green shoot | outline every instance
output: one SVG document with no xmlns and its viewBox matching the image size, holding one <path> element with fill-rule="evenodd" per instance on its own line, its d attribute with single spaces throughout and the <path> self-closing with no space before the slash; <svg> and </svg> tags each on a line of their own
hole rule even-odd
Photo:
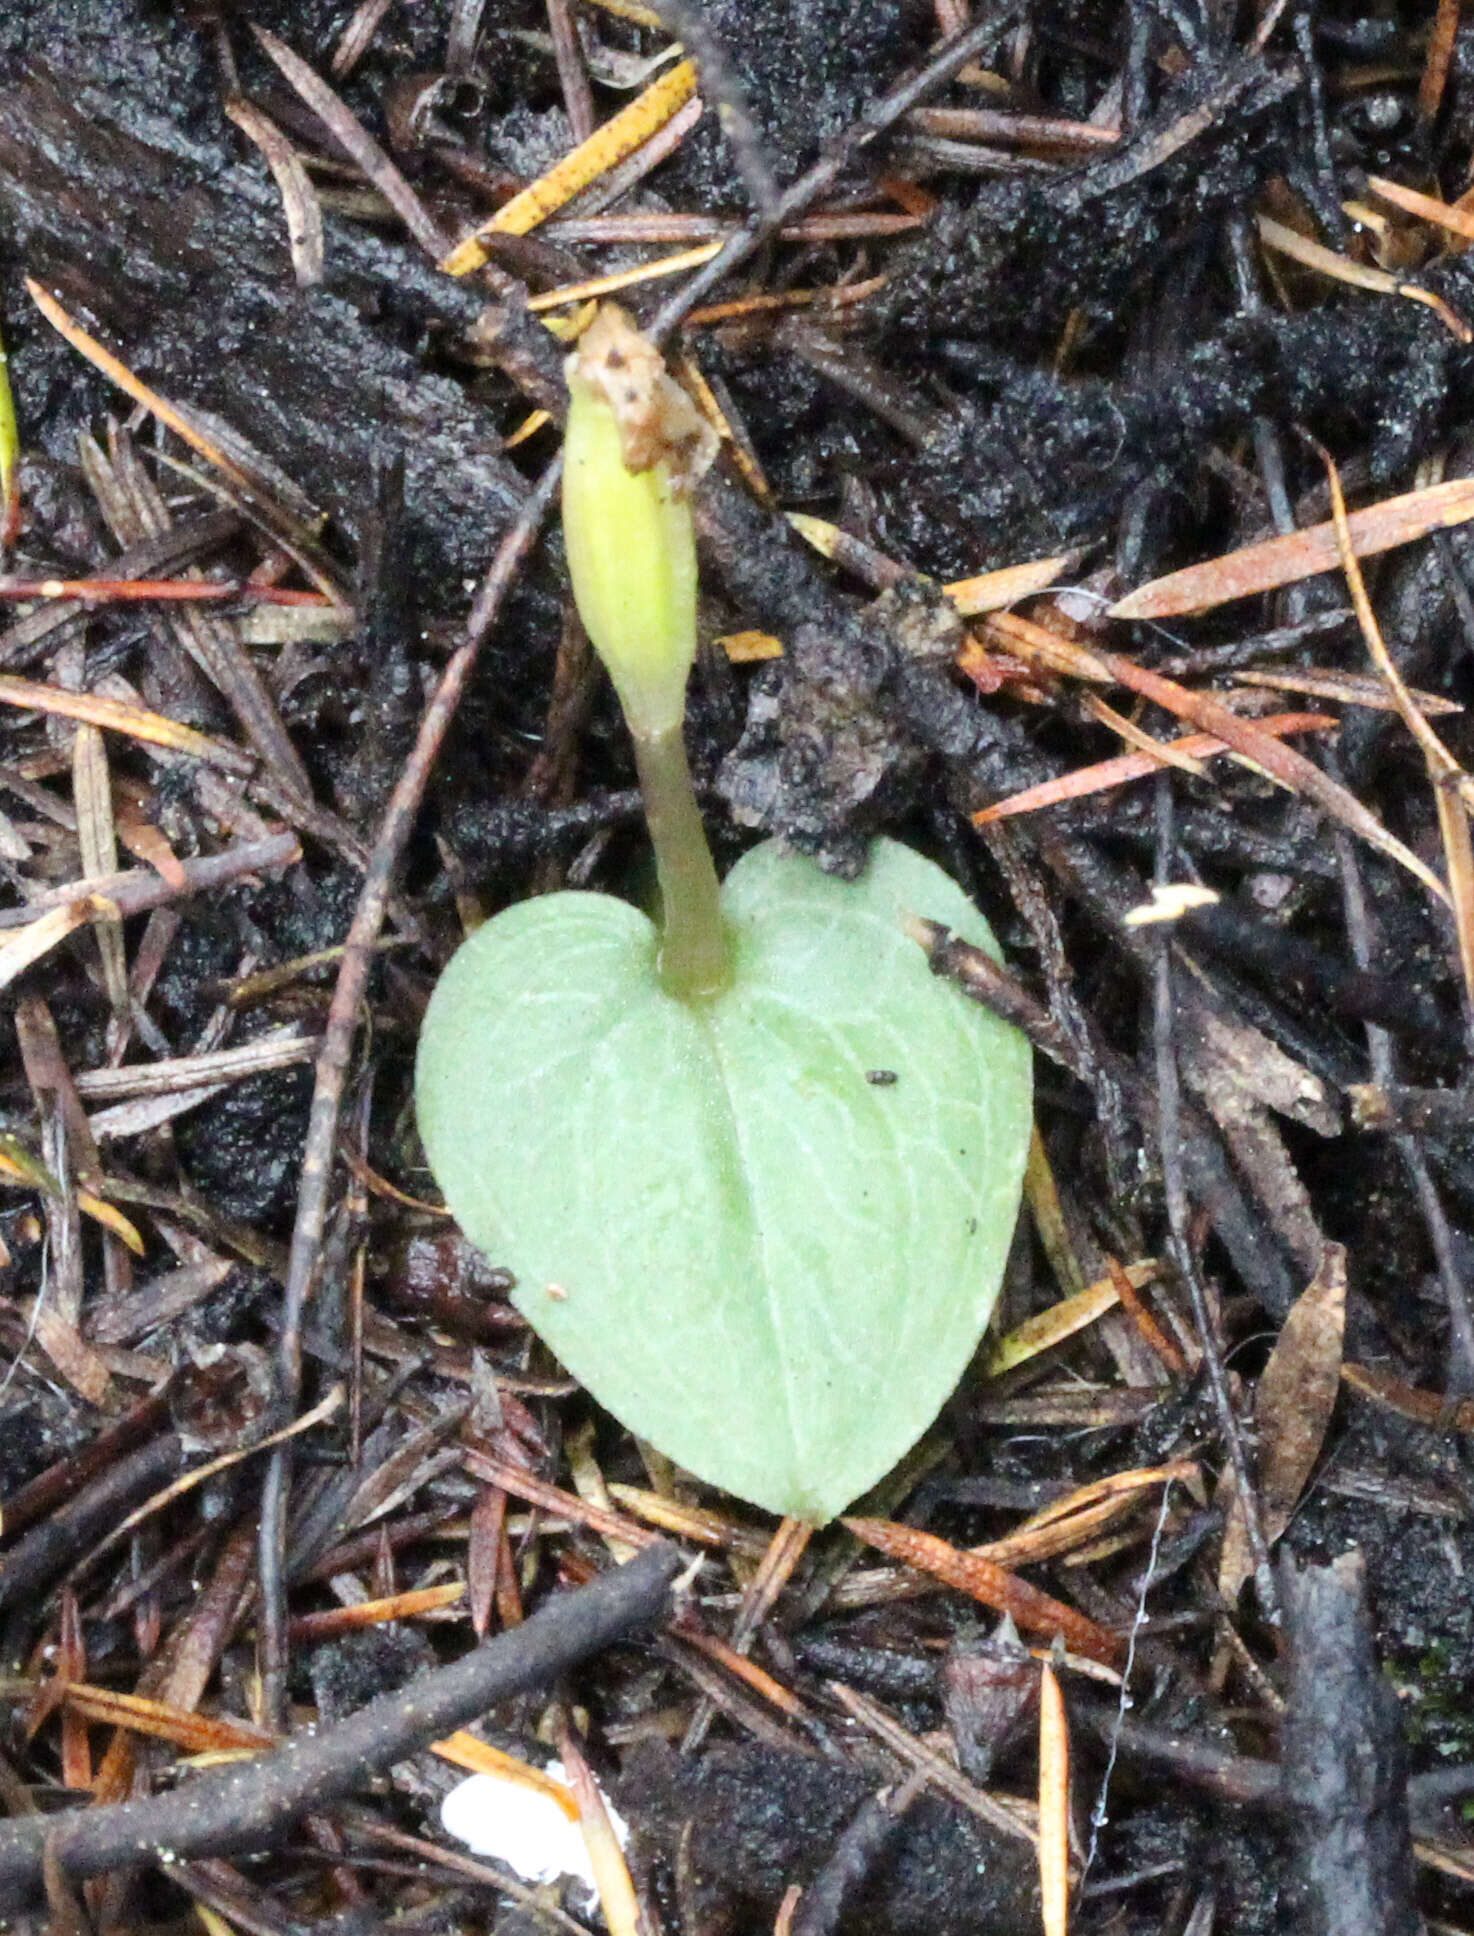
<svg viewBox="0 0 1474 1936">
<path fill-rule="evenodd" d="M 704 438 L 649 345 L 607 313 L 589 333 L 571 374 L 564 509 L 568 552 L 580 614 L 611 675 L 631 729 L 662 889 L 664 929 L 615 896 L 570 891 L 523 900 L 484 924 L 460 949 L 435 988 L 421 1036 L 416 1083 L 421 1139 L 449 1207 L 470 1239 L 516 1276 L 516 1306 L 568 1368 L 624 1424 L 699 1477 L 772 1511 L 822 1523 L 879 1480 L 925 1431 L 970 1362 L 995 1301 L 1015 1221 L 1031 1125 L 1029 1045 L 1020 1034 L 932 975 L 906 924 L 919 915 L 996 954 L 987 925 L 954 881 L 906 846 L 878 840 L 861 881 L 840 883 L 771 840 L 744 854 L 719 888 L 692 789 L 682 735 L 683 695 L 695 648 L 695 556 L 684 492 Z"/>
<path fill-rule="evenodd" d="M 0 339 L 0 547 L 11 544 L 19 532 L 19 437 L 12 390 L 9 378 L 8 359 L 3 339 Z"/>
<path fill-rule="evenodd" d="M 684 1000 L 705 998 L 723 986 L 728 966 L 717 879 L 694 794 L 683 739 L 686 684 L 696 651 L 696 558 L 693 525 L 686 494 L 709 437 L 686 399 L 620 311 L 610 305 L 595 322 L 568 368 L 570 407 L 566 430 L 563 504 L 565 541 L 579 614 L 613 681 L 631 732 L 662 896 L 661 978 L 668 992 Z"/>
</svg>

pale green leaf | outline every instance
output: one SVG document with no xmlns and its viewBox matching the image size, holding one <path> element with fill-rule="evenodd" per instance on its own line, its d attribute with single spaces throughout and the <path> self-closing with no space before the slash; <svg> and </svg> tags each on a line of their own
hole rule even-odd
<svg viewBox="0 0 1474 1936">
<path fill-rule="evenodd" d="M 930 1424 L 969 1361 L 994 1304 L 1016 1214 L 1030 1128 L 1030 1054 L 1024 1038 L 932 974 L 901 918 L 922 915 L 997 953 L 987 925 L 947 875 L 902 845 L 879 841 L 860 883 L 841 883 L 769 842 L 742 858 L 722 890 L 736 951 L 732 982 L 716 999 L 690 1006 L 664 993 L 655 975 L 656 932 L 643 914 L 613 897 L 567 893 L 523 902 L 486 925 L 458 952 L 435 991 L 421 1039 L 418 1074 L 419 1127 L 437 1180 L 468 1237 L 517 1276 L 516 1303 L 570 1371 L 623 1423 L 702 1478 L 771 1510 L 824 1522 L 880 1478 Z"/>
</svg>

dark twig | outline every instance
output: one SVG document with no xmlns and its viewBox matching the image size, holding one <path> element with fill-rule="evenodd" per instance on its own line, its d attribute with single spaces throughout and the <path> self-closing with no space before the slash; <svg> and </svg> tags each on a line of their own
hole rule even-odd
<svg viewBox="0 0 1474 1936">
<path fill-rule="evenodd" d="M 1349 1021 L 1370 1022 L 1405 1036 L 1420 1036 L 1430 1044 L 1443 1041 L 1444 1022 L 1435 1002 L 1422 990 L 1407 987 L 1407 977 L 1338 959 L 1325 949 L 1276 927 L 1226 896 L 1213 905 L 1188 911 L 1177 925 L 1193 953 L 1200 952 L 1238 974 L 1252 968 L 1264 986 L 1278 991 L 1304 989 L 1309 1012 L 1336 1015 Z"/>
<path fill-rule="evenodd" d="M 842 1833 L 821 1870 L 803 1894 L 792 1924 L 792 1936 L 831 1936 L 851 1899 L 857 1894 L 883 1855 L 900 1821 L 925 1786 L 927 1778 L 923 1771 L 914 1771 L 898 1789 L 883 1789 L 863 1802 Z"/>
<path fill-rule="evenodd" d="M 1298 169 L 1311 193 L 1309 198 L 1333 245 L 1342 247 L 1350 225 L 1341 207 L 1328 122 L 1325 78 L 1316 54 L 1312 8 L 1298 9 L 1292 18 L 1292 32 L 1304 71 L 1305 107 L 1311 139 L 1311 164 Z"/>
<path fill-rule="evenodd" d="M 575 142 L 582 142 L 593 132 L 596 122 L 592 92 L 571 10 L 570 0 L 546 0 L 548 18 L 570 131 Z"/>
<path fill-rule="evenodd" d="M 1154 974 L 1154 1027 L 1159 1116 L 1159 1140 L 1170 1235 L 1168 1247 L 1174 1263 L 1188 1289 L 1208 1379 L 1242 1505 L 1261 1606 L 1273 1616 L 1277 1601 L 1257 1496 L 1228 1387 L 1221 1351 L 1190 1236 L 1188 1195 L 1182 1153 L 1183 1127 L 1179 1075 L 1173 1036 L 1175 1007 L 1170 939 L 1161 936 Z M 1157 884 L 1168 884 L 1173 850 L 1170 779 L 1162 774 L 1157 783 L 1158 823 Z"/>
<path fill-rule="evenodd" d="M 364 1806 L 350 1804 L 341 1811 L 343 1828 L 351 1841 L 394 1850 L 414 1859 L 416 1875 L 423 1877 L 432 1865 L 526 1906 L 532 1912 L 538 1927 L 569 1932 L 567 1936 L 586 1936 L 586 1928 L 555 1904 L 547 1902 L 545 1886 L 533 1888 L 511 1876 L 506 1870 L 390 1825 Z"/>
<path fill-rule="evenodd" d="M 95 1538 L 117 1524 L 131 1509 L 174 1478 L 183 1464 L 184 1452 L 180 1437 L 173 1432 L 160 1435 L 120 1458 L 65 1506 L 25 1535 L 0 1564 L 0 1609 L 10 1608 L 45 1585 L 89 1548 Z"/>
<path fill-rule="evenodd" d="M 1415 1133 L 1395 1133 L 1394 1146 L 1413 1186 L 1425 1224 L 1448 1309 L 1453 1357 L 1445 1384 L 1450 1395 L 1459 1396 L 1474 1390 L 1474 1314 L 1455 1252 L 1453 1236 L 1434 1181 Z M 1353 957 L 1359 969 L 1368 970 L 1374 958 L 1374 935 L 1357 853 L 1348 837 L 1338 829 L 1333 837 L 1342 875 L 1342 898 Z M 1395 1084 L 1396 1067 L 1391 1038 L 1386 1030 L 1368 1021 L 1365 1032 L 1373 1084 L 1385 1092 Z"/>
<path fill-rule="evenodd" d="M 182 859 L 180 865 L 185 878 L 183 886 L 176 886 L 151 868 L 142 867 L 68 883 L 40 891 L 22 907 L 0 909 L 0 930 L 26 926 L 47 910 L 95 894 L 113 902 L 122 914 L 131 915 L 176 902 L 195 894 L 224 886 L 252 873 L 273 871 L 293 864 L 301 858 L 301 848 L 294 834 L 282 833 L 257 841 L 241 842 L 212 855 Z"/>
<path fill-rule="evenodd" d="M 1411 1777 L 1408 1783 L 1410 1807 L 1415 1814 L 1428 1812 L 1464 1799 L 1474 1793 L 1474 1766 L 1466 1763 L 1458 1766 L 1425 1771 Z"/>
<path fill-rule="evenodd" d="M 1121 1074 L 1113 1071 L 1080 994 L 1066 947 L 1059 912 L 1049 891 L 1042 858 L 1022 831 L 997 823 L 983 830 L 984 842 L 1007 883 L 1011 897 L 1032 936 L 1048 998 L 1049 1014 L 1076 1058 L 1078 1076 L 1092 1092 L 1107 1158 L 1119 1194 L 1125 1197 L 1135 1162 L 1135 1149 L 1128 1126 L 1128 1104 Z"/>
<path fill-rule="evenodd" d="M 983 1006 L 1024 1032 L 1038 1051 L 1073 1074 L 1085 1079 L 1077 1048 L 1055 1017 L 1015 976 L 982 949 L 957 939 L 942 924 L 912 916 L 907 923 L 908 931 L 926 953 L 931 971 L 956 983 Z"/>
<path fill-rule="evenodd" d="M 1208 1740 L 1199 1739 L 1121 1715 L 1119 1707 L 1074 1695 L 1071 1701 L 1071 1720 L 1086 1729 L 1108 1750 L 1113 1740 L 1121 1758 L 1155 1769 L 1227 1803 L 1274 1807 L 1283 1805 L 1283 1789 L 1278 1769 L 1274 1762 L 1233 1753 Z"/>
<path fill-rule="evenodd" d="M 467 71 L 472 65 L 480 32 L 485 0 L 453 0 L 447 36 L 446 66 L 449 73 L 458 75 Z"/>
<path fill-rule="evenodd" d="M 161 1391 L 149 1395 L 78 1451 L 48 1467 L 5 1502 L 4 1533 L 12 1542 L 44 1517 L 58 1510 L 64 1501 L 78 1499 L 83 1488 L 111 1476 L 114 1464 L 157 1435 L 169 1419 L 171 1395 Z M 0 1580 L 8 1563 L 0 1560 Z"/>
<path fill-rule="evenodd" d="M 49 1842 L 62 1872 L 74 1880 L 145 1862 L 224 1855 L 264 1847 L 294 1820 L 360 1788 L 369 1778 L 515 1694 L 546 1683 L 658 1614 L 682 1559 L 678 1549 L 663 1542 L 584 1588 L 555 1596 L 522 1625 L 404 1687 L 384 1694 L 343 1721 L 314 1735 L 304 1730 L 273 1752 L 191 1780 L 173 1792 L 118 1804 L 9 1822 L 0 1827 L 0 1901 L 34 1889 L 42 1876 L 43 1845 Z"/>
<path fill-rule="evenodd" d="M 242 518 L 232 509 L 218 509 L 196 515 L 124 549 L 84 576 L 104 581 L 165 577 L 218 549 L 239 531 Z M 91 613 L 81 600 L 44 601 L 0 631 L 0 667 L 22 667 L 48 650 L 48 642 L 55 631 L 85 622 Z"/>
<path fill-rule="evenodd" d="M 1405 1768 L 1398 1699 L 1377 1668 L 1365 1590 L 1365 1564 L 1360 1554 L 1351 1551 L 1326 1566 L 1299 1568 L 1289 1559 L 1281 1572 L 1290 1643 L 1291 1684 L 1284 1739 L 1283 1783 L 1297 1825 L 1301 1870 L 1310 1894 L 1308 1930 L 1326 1936 L 1355 1930 L 1359 1936 L 1412 1936 L 1422 1926 L 1415 1907 Z"/>
<path fill-rule="evenodd" d="M 405 177 L 334 92 L 293 50 L 254 22 L 251 28 L 261 48 L 394 209 L 421 248 L 437 260 L 450 245 Z"/>
<path fill-rule="evenodd" d="M 1100 1116 L 1114 1115 L 1117 1104 L 1135 1119 L 1148 1141 L 1157 1142 L 1163 1135 L 1157 1088 L 1133 1063 L 1091 1034 L 1087 1052 L 1067 1027 L 992 959 L 934 924 L 918 923 L 916 936 L 936 973 L 944 974 L 972 998 L 1024 1031 L 1039 1051 L 1068 1070 L 1094 1091 Z M 1210 1211 L 1215 1228 L 1242 1275 L 1271 1315 L 1283 1319 L 1295 1295 L 1277 1247 L 1249 1208 L 1218 1141 L 1212 1120 L 1179 1097 L 1178 1144 L 1187 1193 Z"/>
<path fill-rule="evenodd" d="M 745 92 L 695 0 L 657 0 L 656 9 L 665 25 L 697 63 L 703 95 L 716 106 L 722 128 L 751 201 L 761 219 L 769 219 L 778 203 L 779 193 L 764 147 L 762 136 L 752 116 Z"/>
<path fill-rule="evenodd" d="M 637 787 L 617 790 L 590 790 L 585 797 L 565 806 L 544 806 L 531 797 L 468 803 L 447 816 L 449 838 L 456 851 L 468 861 L 506 863 L 556 855 L 601 830 L 638 821 L 644 808 Z"/>
<path fill-rule="evenodd" d="M 849 164 L 936 89 L 944 85 L 975 54 L 993 42 L 1016 10 L 1012 4 L 989 5 L 965 32 L 946 42 L 922 65 L 874 103 L 810 169 L 727 241 L 721 250 L 670 297 L 654 318 L 648 333 L 657 344 L 665 339 L 697 303 L 735 268 L 746 262 L 783 223 L 804 212 L 830 188 Z"/>
<path fill-rule="evenodd" d="M 499 546 L 467 621 L 465 639 L 448 662 L 424 715 L 414 747 L 390 799 L 365 874 L 343 953 L 318 1057 L 283 1304 L 277 1368 L 283 1395 L 294 1407 L 301 1386 L 302 1318 L 322 1243 L 342 1096 L 362 999 L 397 866 L 414 823 L 433 765 L 482 645 L 538 533 L 558 485 L 562 459 L 552 461 Z M 291 1463 L 284 1447 L 274 1455 L 263 1488 L 260 1541 L 260 1642 L 264 1713 L 275 1723 L 284 1711 L 287 1654 L 284 1579 L 285 1516 Z"/>
</svg>

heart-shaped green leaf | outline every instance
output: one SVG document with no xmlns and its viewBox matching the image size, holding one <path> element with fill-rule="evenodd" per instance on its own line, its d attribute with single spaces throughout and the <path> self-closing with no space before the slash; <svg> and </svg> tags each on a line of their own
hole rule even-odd
<svg viewBox="0 0 1474 1936">
<path fill-rule="evenodd" d="M 688 1005 L 663 991 L 656 974 L 656 932 L 645 915 L 614 897 L 568 892 L 521 903 L 481 928 L 458 952 L 438 985 L 422 1032 L 417 1079 L 420 1134 L 448 1204 L 470 1238 L 517 1277 L 516 1304 L 569 1369 L 623 1423 L 702 1478 L 773 1511 L 824 1522 L 881 1477 L 931 1422 L 965 1367 L 990 1316 L 1014 1224 L 1031 1125 L 1030 1053 L 1023 1037 L 935 977 L 901 923 L 907 911 L 936 921 L 997 954 L 988 926 L 949 877 L 905 846 L 879 841 L 862 880 L 846 884 L 767 842 L 733 868 L 721 896 L 735 954 L 731 983 L 715 998 Z"/>
</svg>

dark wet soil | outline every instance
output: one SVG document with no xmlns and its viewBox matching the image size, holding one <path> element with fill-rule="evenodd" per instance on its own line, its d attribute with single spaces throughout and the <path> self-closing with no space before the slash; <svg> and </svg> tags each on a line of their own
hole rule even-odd
<svg viewBox="0 0 1474 1936">
<path fill-rule="evenodd" d="M 1345 1375 L 1276 1555 L 1306 1567 L 1361 1553 L 1374 1646 L 1349 1679 L 1377 1788 L 1347 1828 L 1345 1878 L 1369 1882 L 1386 1930 L 1474 1927 L 1458 1768 L 1474 1763 L 1474 1322 L 1469 1000 L 1450 917 L 1407 869 L 1354 839 L 1322 800 L 1220 759 L 976 828 L 979 809 L 1123 751 L 1094 694 L 1159 742 L 1193 726 L 1178 704 L 1025 662 L 1027 636 L 967 632 L 936 584 L 1063 552 L 1067 592 L 1019 607 L 1036 629 L 1250 709 L 1249 673 L 1337 727 L 1294 742 L 1441 876 L 1446 850 L 1422 752 L 1377 688 L 1338 574 L 1154 624 L 1111 624 L 1101 607 L 1150 578 L 1328 517 L 1324 445 L 1357 507 L 1468 473 L 1474 444 L 1474 273 L 1460 232 L 1378 198 L 1376 179 L 1459 205 L 1474 144 L 1474 31 L 1445 6 L 1217 9 L 1022 0 L 927 108 L 1035 117 L 1033 138 L 917 119 L 859 153 L 798 216 L 879 217 L 872 233 L 768 240 L 677 333 L 756 461 L 721 464 L 700 498 L 704 628 L 688 736 L 718 860 L 768 832 L 851 874 L 877 831 L 923 846 L 975 894 L 999 932 L 1040 1053 L 1038 1123 L 1061 1203 L 1021 1226 L 997 1322 L 1008 1331 L 1119 1261 L 1164 1258 L 1144 1329 L 1117 1309 L 1002 1378 L 969 1377 L 919 1460 L 870 1509 L 963 1548 L 1002 1540 L 1048 1504 L 1110 1475 L 1174 1466 L 1073 1550 L 1017 1560 L 1026 1579 L 1132 1640 L 1130 1696 L 1066 1663 L 1082 1932 L 1285 1932 L 1346 1924 L 1308 1847 L 1319 1801 L 1265 1772 L 1308 1754 L 1310 1635 L 1270 1573 L 1222 1585 L 1230 1413 L 1253 1481 L 1270 1483 L 1277 1441 L 1254 1407 L 1271 1347 L 1331 1246 L 1346 1253 Z M 501 244 L 487 280 L 444 276 L 251 36 L 264 26 L 325 78 L 353 9 L 339 0 L 164 7 L 145 0 L 17 0 L 0 15 L 0 319 L 20 426 L 22 526 L 5 562 L 14 579 L 251 574 L 340 604 L 78 605 L 47 631 L 26 602 L 0 608 L 0 672 L 149 709 L 236 750 L 214 767 L 110 728 L 98 755 L 69 719 L 0 692 L 0 945 L 69 881 L 199 861 L 290 827 L 300 854 L 123 920 L 122 991 L 87 923 L 6 986 L 0 1057 L 0 1585 L 9 1665 L 245 1719 L 252 1704 L 262 1457 L 235 1463 L 98 1546 L 173 1475 L 291 1422 L 272 1364 L 307 1140 L 314 1052 L 366 863 L 477 584 L 553 451 L 563 352 L 524 300 L 690 244 L 553 223 Z M 496 1272 L 436 1220 L 408 1096 L 415 1031 L 435 975 L 469 922 L 563 882 L 635 894 L 647 866 L 624 728 L 574 629 L 556 530 L 536 546 L 481 656 L 410 833 L 350 1059 L 296 1408 L 352 1393 L 299 1447 L 283 1589 L 293 1619 L 459 1580 L 469 1600 L 352 1634 L 297 1628 L 290 1694 L 327 1723 L 474 1638 L 610 1562 L 575 1503 L 530 1505 L 466 1461 L 486 1448 L 586 1501 L 605 1480 L 694 1502 L 530 1342 Z M 671 1936 L 770 1929 L 796 1884 L 801 1929 L 963 1935 L 1039 1927 L 1033 1851 L 934 1787 L 855 1856 L 845 1831 L 907 1769 L 838 1703 L 838 1681 L 1008 1797 L 1036 1792 L 1033 1724 L 960 1722 L 947 1677 L 996 1619 L 966 1595 L 895 1574 L 834 1530 L 817 1537 L 751 1645 L 756 1677 L 672 1629 L 613 1648 L 557 1690 L 634 1830 L 634 1875 Z M 682 17 L 713 102 L 693 132 L 607 214 L 744 220 L 845 137 L 968 7 L 911 0 L 714 0 Z M 393 4 L 338 93 L 454 238 L 574 143 L 544 6 L 492 7 Z M 97 1928 L 161 1927 L 202 1901 L 244 1928 L 510 1928 L 536 1914 L 481 1882 L 412 1866 L 324 1818 L 251 1858 L 94 1889 Z M 1467 536 L 1455 526 L 1366 561 L 1388 649 L 1456 761 L 1466 763 L 1474 636 Z M 167 1784 L 166 1768 L 7 1681 L 5 1811 Z M 107 1074 L 257 1044 L 288 1028 L 312 1038 L 299 1058 L 118 1123 Z M 296 280 L 278 186 L 222 105 L 239 91 L 308 159 L 326 234 L 323 279 Z M 27 278 L 229 454 L 251 487 L 221 495 L 208 463 L 131 403 L 41 316 Z M 598 120 L 627 103 L 668 34 L 574 0 Z M 687 1619 L 725 1643 L 769 1527 L 709 1494 L 724 1522 Z M 373 1792 L 381 1821 L 436 1841 L 444 1768 L 423 1756 Z M 102 867 L 78 830 L 78 773 L 101 756 L 121 855 Z M 1127 923 L 1156 878 L 1218 893 L 1171 932 Z M 544 1695 L 497 1712 L 494 1738 L 534 1760 L 556 1717 Z M 1262 216 L 1363 272 L 1343 281 L 1260 246 Z M 827 520 L 853 545 L 822 562 L 781 513 Z M 1408 1891 L 1379 1854 L 1411 1821 L 1422 1859 Z M 87 1208 L 101 1194 L 139 1236 L 137 1256 Z M 33 1527 L 64 1530 L 7 1593 Z M 647 321 L 674 284 L 657 280 L 621 297 Z M 754 631 L 782 645 L 754 665 L 723 642 Z M 1369 1082 L 1397 1122 L 1357 1126 Z"/>
</svg>

